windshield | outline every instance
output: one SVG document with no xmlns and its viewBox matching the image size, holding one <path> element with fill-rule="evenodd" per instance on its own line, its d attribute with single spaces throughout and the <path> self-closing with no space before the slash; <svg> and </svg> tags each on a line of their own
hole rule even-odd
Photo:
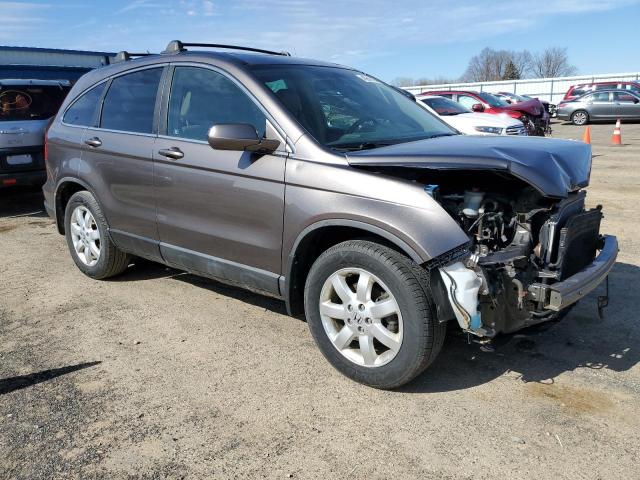
<svg viewBox="0 0 640 480">
<path fill-rule="evenodd" d="M 484 92 L 479 92 L 475 94 L 485 102 L 494 107 L 504 107 L 509 106 L 509 103 L 491 94 Z"/>
<path fill-rule="evenodd" d="M 301 65 L 255 65 L 252 72 L 264 83 L 307 131 L 322 145 L 337 149 L 363 149 L 447 135 L 453 135 L 457 133 L 415 102 L 391 87 L 362 73 L 344 68 Z"/>
<path fill-rule="evenodd" d="M 441 97 L 427 97 L 419 100 L 423 102 L 435 111 L 442 116 L 449 116 L 467 113 L 471 113 L 471 111 L 460 104 L 451 100 L 447 98 Z"/>
<path fill-rule="evenodd" d="M 56 114 L 69 89 L 67 87 L 53 86 L 22 86 L 9 85 L 0 87 L 0 121 L 35 120 L 41 120 L 50 118 Z"/>
<path fill-rule="evenodd" d="M 525 95 L 522 95 L 514 94 L 511 93 L 507 95 L 512 99 L 518 102 L 522 102 L 527 101 L 532 99 L 532 98 Z"/>
</svg>

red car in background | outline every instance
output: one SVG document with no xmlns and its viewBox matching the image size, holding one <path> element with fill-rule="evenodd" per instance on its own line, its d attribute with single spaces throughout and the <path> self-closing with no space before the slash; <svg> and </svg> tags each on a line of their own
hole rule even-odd
<svg viewBox="0 0 640 480">
<path fill-rule="evenodd" d="M 425 92 L 417 96 L 418 98 L 431 95 L 436 95 L 451 99 L 470 109 L 475 112 L 481 112 L 499 115 L 499 114 L 506 115 L 521 121 L 525 126 L 529 135 L 543 136 L 551 132 L 549 124 L 550 120 L 549 114 L 539 100 L 533 99 L 515 104 L 510 104 L 504 100 L 492 94 L 484 92 L 457 90 L 443 90 Z"/>
<path fill-rule="evenodd" d="M 629 90 L 640 94 L 640 82 L 636 81 L 609 81 L 605 82 L 596 82 L 572 85 L 565 94 L 563 101 L 569 101 L 575 99 L 587 93 L 599 90 L 607 90 L 616 89 Z"/>
</svg>

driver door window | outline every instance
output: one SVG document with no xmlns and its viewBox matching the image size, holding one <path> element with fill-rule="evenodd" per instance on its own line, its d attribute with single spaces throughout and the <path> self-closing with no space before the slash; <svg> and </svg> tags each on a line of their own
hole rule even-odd
<svg viewBox="0 0 640 480">
<path fill-rule="evenodd" d="M 264 136 L 266 125 L 266 116 L 248 96 L 233 82 L 223 75 L 213 70 L 195 67 L 177 67 L 174 72 L 170 97 L 167 124 L 167 135 L 180 138 L 207 141 L 207 133 L 214 124 L 227 123 L 246 123 L 254 126 L 260 138 Z"/>
</svg>

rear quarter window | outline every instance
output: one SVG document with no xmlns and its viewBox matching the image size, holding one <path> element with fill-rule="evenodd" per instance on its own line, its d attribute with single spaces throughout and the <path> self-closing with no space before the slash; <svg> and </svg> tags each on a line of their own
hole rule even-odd
<svg viewBox="0 0 640 480">
<path fill-rule="evenodd" d="M 81 126 L 95 126 L 97 118 L 97 113 L 99 102 L 102 97 L 106 84 L 106 82 L 93 87 L 78 97 L 67 110 L 63 117 L 63 122 L 67 124 Z"/>
</svg>

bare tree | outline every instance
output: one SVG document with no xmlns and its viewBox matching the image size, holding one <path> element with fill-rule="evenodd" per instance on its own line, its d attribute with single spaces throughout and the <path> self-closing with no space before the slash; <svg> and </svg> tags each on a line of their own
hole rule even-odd
<svg viewBox="0 0 640 480">
<path fill-rule="evenodd" d="M 570 76 L 577 73 L 577 68 L 569 63 L 567 51 L 567 48 L 551 47 L 542 52 L 533 56 L 532 71 L 533 76 L 543 78 L 566 76 Z"/>
<path fill-rule="evenodd" d="M 531 72 L 533 61 L 533 55 L 527 50 L 511 52 L 511 60 L 514 64 L 520 75 L 520 78 L 528 78 Z"/>
<path fill-rule="evenodd" d="M 436 85 L 456 83 L 459 82 L 459 79 L 451 78 L 440 76 L 433 78 L 424 77 L 418 78 L 415 82 L 415 86 L 424 85 Z"/>
<path fill-rule="evenodd" d="M 479 54 L 472 57 L 465 73 L 463 77 L 465 81 L 476 82 L 502 80 L 504 77 L 506 69 L 509 62 L 513 62 L 516 67 L 518 66 L 515 61 L 516 53 L 511 51 L 503 50 L 494 50 L 490 48 L 484 48 Z"/>
<path fill-rule="evenodd" d="M 404 77 L 397 77 L 389 82 L 393 85 L 399 87 L 409 87 L 414 85 L 414 81 L 412 78 Z"/>
</svg>

